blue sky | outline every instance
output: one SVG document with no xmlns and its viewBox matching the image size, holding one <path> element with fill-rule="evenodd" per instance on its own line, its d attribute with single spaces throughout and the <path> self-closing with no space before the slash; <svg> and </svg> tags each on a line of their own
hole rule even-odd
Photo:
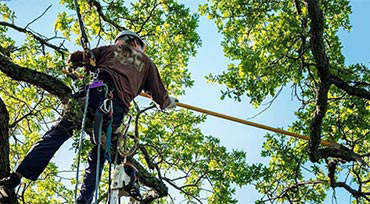
<svg viewBox="0 0 370 204">
<path fill-rule="evenodd" d="M 230 60 L 224 57 L 220 44 L 222 37 L 218 32 L 213 22 L 208 20 L 204 17 L 200 17 L 200 25 L 197 31 L 200 35 L 203 43 L 196 57 L 191 58 L 188 66 L 195 81 L 195 86 L 186 90 L 186 95 L 179 98 L 181 102 L 245 119 L 257 114 L 261 109 L 255 109 L 249 103 L 249 99 L 244 97 L 241 103 L 236 102 L 230 99 L 220 100 L 220 92 L 225 86 L 214 84 L 207 84 L 204 76 L 210 73 L 219 74 L 225 71 Z M 230 150 L 235 149 L 247 151 L 247 159 L 248 163 L 260 162 L 262 161 L 267 162 L 269 161 L 260 157 L 260 152 L 266 131 L 240 124 L 209 116 L 205 123 L 200 126 L 204 134 L 214 136 L 220 139 L 222 144 Z M 366 0 L 351 0 L 353 14 L 350 17 L 351 23 L 353 27 L 351 32 L 342 31 L 338 34 L 342 40 L 343 46 L 343 54 L 345 55 L 347 64 L 360 62 L 368 65 L 370 57 L 369 46 L 370 48 L 370 12 L 370 1 Z M 53 5 L 49 11 L 43 18 L 31 25 L 33 29 L 48 36 L 53 35 L 53 22 L 57 13 L 61 8 L 57 1 L 35 0 L 23 1 L 25 0 L 14 0 L 5 2 L 16 11 L 17 19 L 15 22 L 17 25 L 24 26 L 39 15 L 51 4 Z M 295 120 L 294 112 L 299 106 L 298 102 L 291 99 L 290 90 L 284 90 L 270 108 L 251 121 L 275 127 L 287 129 L 290 124 Z M 237 190 L 236 197 L 240 203 L 255 203 L 253 202 L 261 196 L 250 186 Z M 56 155 L 54 161 L 64 166 L 69 166 L 71 158 L 63 156 L 70 147 L 70 142 L 67 142 Z M 205 3 L 205 0 L 195 1 L 190 1 L 181 0 L 193 9 L 199 4 Z M 337 197 L 347 203 L 348 194 L 338 190 Z M 19 37 L 23 35 L 10 30 L 10 34 Z M 69 46 L 69 50 L 80 49 L 78 46 Z M 327 198 L 328 203 L 332 199 Z"/>
<path fill-rule="evenodd" d="M 224 57 L 220 43 L 222 36 L 218 33 L 215 25 L 205 17 L 201 17 L 198 31 L 202 38 L 203 44 L 201 48 L 199 48 L 197 57 L 190 59 L 189 68 L 195 81 L 195 86 L 188 90 L 186 96 L 180 98 L 180 101 L 233 116 L 245 119 L 257 114 L 261 109 L 254 109 L 249 103 L 249 99 L 245 96 L 240 104 L 230 99 L 220 100 L 220 92 L 225 86 L 214 84 L 207 84 L 204 76 L 210 73 L 216 74 L 225 71 L 230 60 Z M 221 143 L 229 149 L 237 149 L 247 151 L 247 161 L 251 163 L 264 161 L 268 162 L 267 158 L 261 158 L 260 153 L 266 132 L 267 131 L 209 116 L 207 120 L 202 126 L 202 131 L 206 134 L 212 135 L 221 139 Z M 343 53 L 346 58 L 346 64 L 357 63 L 361 63 L 369 65 L 370 57 L 370 40 L 368 36 L 370 36 L 370 16 L 369 12 L 370 8 L 370 1 L 366 0 L 351 0 L 352 12 L 350 16 L 352 28 L 351 32 L 343 31 L 338 32 L 343 44 Z M 296 119 L 294 113 L 300 105 L 296 100 L 291 100 L 290 91 L 285 89 L 275 101 L 271 107 L 252 121 L 275 127 L 287 129 L 292 122 Z M 237 190 L 236 197 L 240 203 L 254 203 L 255 200 L 261 198 L 251 185 Z M 337 197 L 340 203 L 349 203 L 349 195 L 345 190 L 337 189 Z M 331 202 L 331 191 L 325 203 Z"/>
</svg>

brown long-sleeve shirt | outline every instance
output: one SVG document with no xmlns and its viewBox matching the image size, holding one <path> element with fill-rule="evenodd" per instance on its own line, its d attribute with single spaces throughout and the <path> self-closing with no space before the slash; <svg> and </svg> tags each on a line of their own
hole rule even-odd
<svg viewBox="0 0 370 204">
<path fill-rule="evenodd" d="M 154 101 L 163 109 L 168 106 L 170 102 L 167 91 L 162 82 L 157 68 L 149 57 L 143 53 L 127 45 L 111 45 L 109 46 L 104 46 L 96 48 L 92 50 L 96 60 L 96 67 L 101 71 L 108 74 L 113 83 L 114 84 L 117 96 L 123 104 L 128 108 L 130 107 L 130 103 L 136 96 L 140 94 L 143 90 L 150 93 Z M 83 54 L 81 51 L 73 52 L 70 57 L 71 62 L 75 64 L 81 63 L 83 59 Z"/>
</svg>

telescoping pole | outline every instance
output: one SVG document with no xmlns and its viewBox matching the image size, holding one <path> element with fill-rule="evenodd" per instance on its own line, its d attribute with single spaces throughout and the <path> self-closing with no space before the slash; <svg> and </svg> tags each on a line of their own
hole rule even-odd
<svg viewBox="0 0 370 204">
<path fill-rule="evenodd" d="M 195 111 L 206 114 L 225 119 L 251 126 L 259 128 L 286 135 L 294 137 L 299 139 L 308 140 L 310 139 L 310 137 L 287 131 L 275 128 L 261 124 L 249 121 L 219 113 L 201 108 L 194 106 L 193 106 L 179 102 L 175 104 L 180 107 Z M 335 146 L 336 143 L 324 140 L 321 140 L 321 144 L 325 146 Z M 139 94 L 144 97 L 152 99 L 151 98 L 151 96 L 147 94 L 143 93 Z"/>
</svg>

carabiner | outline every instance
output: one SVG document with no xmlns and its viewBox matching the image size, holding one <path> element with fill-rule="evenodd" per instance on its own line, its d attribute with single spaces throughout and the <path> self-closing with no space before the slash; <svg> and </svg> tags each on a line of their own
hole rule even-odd
<svg viewBox="0 0 370 204">
<path fill-rule="evenodd" d="M 100 110 L 104 113 L 110 115 L 108 116 L 112 116 L 113 112 L 113 101 L 110 99 L 106 99 L 102 102 L 104 103 L 100 106 Z"/>
</svg>

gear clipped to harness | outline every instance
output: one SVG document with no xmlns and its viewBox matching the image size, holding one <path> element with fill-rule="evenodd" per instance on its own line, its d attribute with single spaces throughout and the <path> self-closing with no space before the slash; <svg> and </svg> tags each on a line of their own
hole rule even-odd
<svg viewBox="0 0 370 204">
<path fill-rule="evenodd" d="M 117 143 L 117 150 L 115 153 L 114 165 L 115 167 L 111 175 L 110 173 L 108 177 L 112 178 L 109 183 L 109 204 L 116 204 L 122 196 L 131 197 L 138 201 L 142 201 L 142 197 L 139 189 L 138 176 L 138 171 L 136 167 L 127 160 L 127 158 L 133 155 L 137 147 L 138 140 L 135 136 L 134 146 L 129 150 L 127 148 L 127 143 L 128 135 L 127 135 L 131 120 L 132 120 L 132 116 L 129 116 L 128 121 L 125 128 L 123 132 L 119 138 Z M 118 147 L 121 145 L 122 143 L 122 147 Z"/>
<path fill-rule="evenodd" d="M 109 200 L 110 200 L 109 204 L 115 204 L 119 197 L 126 196 L 134 198 L 136 200 L 141 201 L 142 199 L 139 188 L 138 189 L 137 182 L 138 182 L 137 175 L 138 172 L 136 168 L 132 164 L 128 162 L 124 162 L 116 167 L 116 169 L 112 172 L 113 176 L 112 180 L 111 187 L 112 192 Z"/>
</svg>

